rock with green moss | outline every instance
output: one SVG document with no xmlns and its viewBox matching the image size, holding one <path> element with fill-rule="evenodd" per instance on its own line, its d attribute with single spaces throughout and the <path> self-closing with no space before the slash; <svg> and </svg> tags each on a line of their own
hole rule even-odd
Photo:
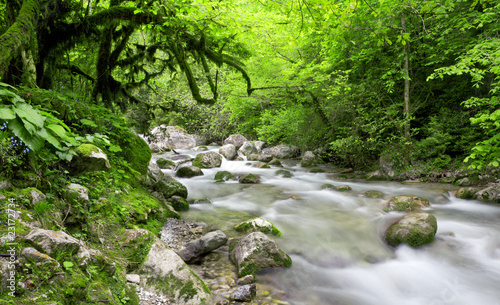
<svg viewBox="0 0 500 305">
<path fill-rule="evenodd" d="M 259 175 L 251 174 L 244 174 L 246 175 L 242 175 L 239 179 L 239 183 L 250 184 L 256 184 L 260 183 L 261 179 Z"/>
<path fill-rule="evenodd" d="M 426 213 L 412 213 L 407 215 L 406 215 L 399 221 L 388 229 L 385 235 L 385 239 L 389 245 L 396 246 L 402 243 L 408 244 L 413 247 L 418 247 L 433 242 L 437 229 L 437 220 L 432 214 Z"/>
<path fill-rule="evenodd" d="M 171 205 L 176 211 L 188 211 L 189 209 L 189 205 L 188 201 L 184 198 L 180 196 L 173 196 L 169 198 L 168 201 Z"/>
<path fill-rule="evenodd" d="M 281 237 L 282 233 L 270 222 L 261 218 L 255 218 L 240 223 L 234 226 L 234 229 L 239 232 L 249 233 L 252 232 L 257 232 L 259 231 L 266 234 L 272 234 L 276 236 Z"/>
<path fill-rule="evenodd" d="M 374 190 L 369 190 L 365 192 L 364 191 L 363 196 L 370 198 L 383 198 L 384 196 L 384 194 L 382 192 Z"/>
<path fill-rule="evenodd" d="M 282 176 L 284 178 L 289 178 L 293 177 L 293 173 L 291 173 L 291 172 L 287 170 L 281 169 L 282 170 L 277 170 L 275 174 L 278 175 Z"/>
<path fill-rule="evenodd" d="M 182 178 L 189 178 L 197 176 L 200 176 L 204 174 L 202 170 L 199 168 L 195 166 L 184 166 L 180 168 L 179 168 L 176 173 L 176 176 Z"/>
<path fill-rule="evenodd" d="M 130 132 L 125 139 L 120 142 L 120 147 L 122 151 L 117 153 L 118 155 L 123 157 L 130 165 L 131 168 L 138 172 L 142 174 L 146 174 L 148 169 L 149 162 L 152 156 L 151 150 L 146 142 L 140 137 L 134 133 Z"/>
<path fill-rule="evenodd" d="M 62 231 L 57 231 L 47 230 L 38 228 L 29 232 L 25 237 L 26 240 L 30 242 L 39 250 L 53 257 L 54 256 L 59 253 L 65 253 L 71 256 L 71 255 L 75 254 L 80 250 L 81 242 L 77 239 L 73 237 Z"/>
<path fill-rule="evenodd" d="M 219 148 L 219 153 L 223 156 L 228 160 L 233 160 L 237 155 L 236 149 L 234 145 L 232 144 L 227 144 Z"/>
<path fill-rule="evenodd" d="M 490 202 L 493 202 L 500 203 L 500 184 L 496 185 L 493 185 L 479 191 L 475 194 L 475 198 L 479 200 Z"/>
<path fill-rule="evenodd" d="M 312 173 L 323 173 L 326 171 L 320 168 L 314 168 L 309 171 Z"/>
<path fill-rule="evenodd" d="M 179 196 L 184 198 L 188 198 L 187 197 L 188 192 L 186 187 L 178 181 L 176 180 L 172 177 L 168 176 L 164 176 L 163 179 L 160 180 L 153 184 L 153 189 L 158 192 L 160 193 L 167 199 L 173 196 Z"/>
<path fill-rule="evenodd" d="M 174 161 L 163 158 L 158 158 L 156 161 L 156 163 L 160 169 L 174 169 L 176 164 L 175 163 Z"/>
<path fill-rule="evenodd" d="M 318 157 L 311 151 L 306 151 L 304 154 L 304 155 L 301 160 L 301 167 L 312 167 L 317 165 L 320 161 Z"/>
<path fill-rule="evenodd" d="M 419 211 L 423 208 L 429 207 L 429 200 L 416 196 L 404 195 L 399 196 L 394 196 L 388 200 L 386 210 L 389 211 L 397 211 L 406 212 Z"/>
<path fill-rule="evenodd" d="M 278 159 L 274 158 L 270 161 L 269 161 L 268 165 L 272 166 L 283 167 L 282 163 L 278 160 Z"/>
<path fill-rule="evenodd" d="M 82 144 L 76 148 L 77 155 L 72 159 L 70 166 L 71 171 L 75 173 L 79 173 L 95 171 L 102 171 L 110 169 L 110 164 L 107 157 L 102 150 L 98 147 L 92 144 Z"/>
<path fill-rule="evenodd" d="M 211 293 L 206 285 L 181 258 L 160 239 L 155 238 L 153 243 L 148 247 L 145 255 L 146 259 L 141 265 L 138 271 L 141 279 L 141 288 L 152 293 L 160 293 L 166 296 L 175 304 L 185 304 L 190 305 L 209 304 L 211 299 Z"/>
<path fill-rule="evenodd" d="M 335 189 L 335 186 L 331 184 L 323 184 L 322 186 L 321 184 L 321 189 L 325 189 L 330 190 Z"/>
<path fill-rule="evenodd" d="M 454 193 L 457 198 L 466 199 L 473 199 L 475 195 L 480 189 L 475 187 L 462 187 L 457 190 Z"/>
<path fill-rule="evenodd" d="M 89 286 L 87 292 L 87 297 L 90 302 L 95 303 L 115 304 L 117 305 L 122 303 L 117 303 L 112 294 L 109 288 L 105 283 L 98 281 L 96 282 L 92 282 Z"/>
<path fill-rule="evenodd" d="M 223 141 L 223 145 L 231 144 L 235 146 L 236 149 L 239 149 L 244 143 L 248 141 L 243 135 L 237 134 L 233 134 L 231 135 Z"/>
<path fill-rule="evenodd" d="M 336 187 L 335 186 L 335 190 L 342 192 L 349 191 L 353 189 L 348 185 L 341 185 Z"/>
<path fill-rule="evenodd" d="M 254 144 L 252 142 L 248 141 L 245 141 L 238 150 L 238 152 L 245 156 L 247 156 L 253 153 L 258 153 L 258 151 Z"/>
<path fill-rule="evenodd" d="M 272 267 L 290 267 L 292 263 L 291 258 L 279 248 L 275 241 L 269 238 L 268 236 L 261 232 L 254 232 L 247 235 L 241 239 L 235 244 L 229 247 L 231 250 L 229 256 L 231 260 L 236 266 L 240 278 L 249 274 L 255 275 L 256 272 L 262 269 Z"/>
<path fill-rule="evenodd" d="M 228 171 L 220 171 L 216 173 L 214 179 L 217 182 L 224 182 L 230 180 L 234 178 L 234 175 Z"/>
<path fill-rule="evenodd" d="M 258 168 L 270 168 L 270 167 L 267 163 L 263 162 L 258 162 L 254 164 L 253 167 Z"/>
<path fill-rule="evenodd" d="M 21 251 L 20 256 L 20 260 L 24 265 L 29 266 L 33 274 L 37 273 L 38 276 L 47 275 L 50 277 L 56 272 L 59 271 L 60 265 L 57 261 L 46 254 L 42 253 L 35 249 L 31 247 L 26 247 Z"/>
<path fill-rule="evenodd" d="M 200 257 L 214 250 L 219 248 L 227 243 L 228 238 L 221 230 L 217 230 L 208 233 L 199 238 L 190 241 L 184 244 L 176 253 L 186 262 L 190 263 L 199 261 Z"/>
<path fill-rule="evenodd" d="M 192 162 L 193 165 L 200 168 L 209 168 L 220 167 L 222 162 L 222 157 L 218 153 L 211 151 L 212 152 L 198 154 Z"/>
<path fill-rule="evenodd" d="M 66 187 L 64 193 L 64 198 L 68 200 L 75 200 L 79 202 L 88 202 L 89 200 L 89 190 L 85 187 L 79 184 L 73 183 L 72 183 Z"/>
<path fill-rule="evenodd" d="M 12 185 L 6 178 L 5 180 L 1 180 L 0 183 L 0 190 L 7 190 L 7 191 L 12 189 L 13 186 Z"/>
<path fill-rule="evenodd" d="M 258 153 L 252 153 L 247 156 L 247 160 L 250 161 L 251 161 L 270 162 L 273 158 L 273 156 L 268 154 Z"/>
</svg>

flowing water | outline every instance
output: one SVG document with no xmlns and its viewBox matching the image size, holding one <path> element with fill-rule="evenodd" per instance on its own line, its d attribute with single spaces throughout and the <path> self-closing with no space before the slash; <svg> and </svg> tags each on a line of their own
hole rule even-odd
<svg viewBox="0 0 500 305">
<path fill-rule="evenodd" d="M 290 304 L 319 305 L 342 304 L 363 305 L 437 305 L 446 304 L 469 305 L 500 305 L 500 205 L 458 199 L 449 194 L 453 186 L 436 184 L 405 184 L 390 182 L 369 182 L 361 180 L 343 180 L 332 174 L 336 170 L 324 167 L 329 173 L 313 173 L 292 161 L 284 163 L 285 168 L 295 175 L 291 178 L 284 178 L 275 174 L 278 168 L 258 169 L 251 166 L 255 162 L 223 160 L 221 168 L 203 169 L 204 176 L 178 180 L 189 188 L 189 199 L 209 199 L 212 204 L 192 204 L 190 211 L 183 214 L 183 218 L 201 220 L 215 224 L 230 235 L 235 224 L 252 217 L 259 216 L 272 222 L 283 232 L 283 238 L 275 239 L 280 247 L 292 257 L 293 265 L 288 269 L 279 269 L 259 274 L 259 279 L 270 281 L 285 291 L 287 300 Z M 429 199 L 432 205 L 427 211 L 436 216 L 438 223 L 436 239 L 432 244 L 416 249 L 404 245 L 396 248 L 388 247 L 383 240 L 383 234 L 389 223 L 402 215 L 395 212 L 387 213 L 383 211 L 387 199 L 396 195 L 416 195 Z M 237 182 L 214 183 L 214 174 L 222 169 L 235 173 L 254 173 L 262 176 L 262 184 L 244 185 Z M 320 189 L 323 184 L 348 185 L 353 189 L 347 192 Z M 376 190 L 385 194 L 383 199 L 367 198 L 361 194 L 368 190 Z M 182 151 L 193 156 L 198 152 Z M 216 152 L 217 147 L 209 147 Z"/>
</svg>

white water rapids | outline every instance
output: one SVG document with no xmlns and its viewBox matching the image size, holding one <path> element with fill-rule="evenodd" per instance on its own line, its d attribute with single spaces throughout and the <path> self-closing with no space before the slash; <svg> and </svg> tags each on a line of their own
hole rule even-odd
<svg viewBox="0 0 500 305">
<path fill-rule="evenodd" d="M 188 187 L 189 199 L 209 198 L 212 204 L 192 204 L 190 211 L 183 213 L 183 218 L 214 222 L 228 234 L 236 223 L 249 218 L 259 216 L 272 222 L 283 234 L 283 238 L 275 238 L 280 247 L 293 258 L 292 268 L 265 272 L 257 277 L 271 281 L 286 292 L 286 301 L 295 305 L 327 305 L 338 304 L 361 305 L 500 305 L 500 205 L 457 199 L 447 193 L 451 186 L 435 184 L 405 184 L 390 182 L 369 182 L 361 180 L 345 180 L 335 179 L 333 173 L 313 173 L 294 162 L 286 162 L 284 167 L 295 175 L 291 178 L 283 178 L 274 173 L 281 168 L 258 169 L 246 164 L 255 162 L 223 160 L 221 168 L 203 169 L 204 175 L 188 179 L 177 179 Z M 383 212 L 387 199 L 396 195 L 415 195 L 430 199 L 431 205 L 428 211 L 437 217 L 438 225 L 436 239 L 432 244 L 416 249 L 404 245 L 393 249 L 383 242 L 383 233 L 390 221 L 402 215 L 394 212 L 388 213 Z M 215 183 L 213 179 L 216 171 L 226 170 L 232 173 L 254 173 L 262 176 L 261 184 L 244 185 L 236 182 Z M 320 189 L 323 184 L 348 185 L 353 189 L 347 192 Z M 367 198 L 360 195 L 367 190 L 376 190 L 385 194 L 383 199 Z M 180 151 L 184 154 L 197 155 L 195 151 Z M 300 199 L 291 199 L 289 195 L 298 195 Z"/>
</svg>

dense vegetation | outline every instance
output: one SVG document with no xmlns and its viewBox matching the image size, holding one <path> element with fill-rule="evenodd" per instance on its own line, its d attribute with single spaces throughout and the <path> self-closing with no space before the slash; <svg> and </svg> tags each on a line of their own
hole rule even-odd
<svg viewBox="0 0 500 305">
<path fill-rule="evenodd" d="M 0 24 L 0 74 L 3 82 L 19 87 L 53 90 L 79 101 L 126 113 L 130 124 L 140 133 L 161 123 L 181 126 L 191 132 L 203 134 L 211 140 L 219 140 L 233 133 L 241 133 L 250 138 L 264 140 L 271 144 L 286 143 L 299 145 L 304 151 L 326 147 L 324 158 L 350 166 L 369 167 L 382 156 L 403 167 L 425 161 L 439 168 L 465 160 L 473 166 L 498 166 L 500 156 L 498 83 L 499 41 L 499 4 L 495 1 L 357 1 L 335 2 L 319 0 L 260 1 L 119 1 L 19 0 L 4 2 Z M 0 119 L 7 122 L 12 116 L 3 111 Z"/>
</svg>

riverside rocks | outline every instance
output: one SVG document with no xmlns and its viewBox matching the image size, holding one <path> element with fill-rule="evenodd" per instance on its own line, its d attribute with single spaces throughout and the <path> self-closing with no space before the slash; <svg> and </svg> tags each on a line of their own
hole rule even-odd
<svg viewBox="0 0 500 305">
<path fill-rule="evenodd" d="M 244 143 L 248 141 L 245 137 L 239 134 L 234 134 L 232 135 L 231 135 L 227 138 L 224 140 L 223 145 L 231 144 L 235 146 L 236 149 L 239 149 Z"/>
<path fill-rule="evenodd" d="M 437 229 L 437 220 L 432 214 L 426 213 L 413 213 L 406 215 L 399 221 L 388 229 L 385 235 L 385 239 L 390 245 L 395 246 L 404 243 L 414 247 L 418 247 L 433 242 Z"/>
<path fill-rule="evenodd" d="M 184 166 L 180 168 L 179 168 L 176 173 L 176 176 L 182 178 L 189 178 L 197 176 L 200 176 L 204 174 L 200 168 L 195 166 Z"/>
<path fill-rule="evenodd" d="M 163 151 L 168 151 L 172 149 L 191 149 L 197 146 L 195 136 L 189 134 L 183 129 L 179 127 L 173 126 L 160 125 L 152 129 L 150 133 L 151 136 L 147 139 L 151 149 Z"/>
<path fill-rule="evenodd" d="M 209 168 L 220 167 L 222 162 L 222 158 L 221 155 L 220 155 L 215 152 L 210 152 L 206 153 L 202 153 L 198 154 L 192 162 L 193 166 L 195 166 L 201 168 Z"/>
<path fill-rule="evenodd" d="M 398 211 L 407 212 L 418 211 L 423 208 L 429 207 L 429 200 L 420 197 L 414 196 L 410 196 L 407 195 L 403 196 L 395 196 L 389 199 L 387 206 L 387 211 Z"/>
<path fill-rule="evenodd" d="M 223 156 L 228 160 L 232 160 L 237 156 L 236 147 L 232 144 L 227 144 L 219 148 L 219 153 Z"/>
<path fill-rule="evenodd" d="M 238 241 L 233 245 L 229 255 L 231 260 L 234 262 L 237 268 L 239 276 L 242 277 L 250 274 L 254 274 L 259 270 L 270 267 L 290 267 L 292 263 L 291 258 L 279 248 L 275 241 L 274 241 L 261 232 L 254 232 L 247 235 Z"/>
<path fill-rule="evenodd" d="M 255 219 L 248 220 L 238 224 L 234 226 L 234 229 L 239 232 L 249 233 L 250 232 L 255 232 L 259 231 L 266 234 L 272 234 L 276 236 L 281 237 L 282 233 L 270 222 L 261 218 L 253 218 Z"/>
<path fill-rule="evenodd" d="M 79 251 L 81 245 L 80 241 L 73 237 L 62 231 L 58 231 L 46 230 L 37 228 L 29 232 L 24 238 L 29 241 L 35 245 L 35 247 L 51 256 L 55 256 L 58 252 L 61 253 L 67 253 L 71 255 Z"/>
<path fill-rule="evenodd" d="M 180 257 L 186 262 L 192 262 L 196 261 L 199 257 L 216 249 L 226 244 L 228 238 L 222 231 L 219 230 L 210 232 L 203 236 L 197 239 L 188 242 L 184 244 L 182 248 L 177 252 Z"/>
</svg>

